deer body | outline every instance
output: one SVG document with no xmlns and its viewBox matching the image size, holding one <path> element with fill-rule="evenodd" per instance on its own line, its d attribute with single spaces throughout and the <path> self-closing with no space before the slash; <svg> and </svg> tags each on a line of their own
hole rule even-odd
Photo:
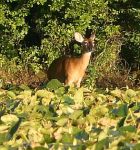
<svg viewBox="0 0 140 150">
<path fill-rule="evenodd" d="M 83 46 L 84 50 L 84 53 L 79 57 L 72 57 L 64 56 L 57 59 L 53 61 L 48 70 L 48 79 L 57 79 L 61 82 L 65 83 L 66 85 L 70 85 L 74 83 L 75 85 L 76 83 L 77 87 L 80 87 L 80 84 L 85 73 L 87 67 L 89 63 L 91 54 L 91 51 L 93 47 L 93 42 L 92 44 L 91 39 L 86 39 L 84 40 L 80 34 L 76 32 L 75 34 L 76 34 L 75 37 L 76 40 L 86 45 Z M 80 36 L 78 37 L 76 37 L 76 36 Z"/>
</svg>

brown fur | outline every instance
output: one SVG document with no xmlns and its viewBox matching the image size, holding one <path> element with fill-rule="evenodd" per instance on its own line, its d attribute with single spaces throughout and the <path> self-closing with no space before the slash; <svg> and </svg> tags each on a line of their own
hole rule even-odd
<svg viewBox="0 0 140 150">
<path fill-rule="evenodd" d="M 64 56 L 57 59 L 53 61 L 48 70 L 48 78 L 49 80 L 53 79 L 57 79 L 62 82 L 66 84 L 66 85 L 70 85 L 74 83 L 75 85 L 76 83 L 77 87 L 80 87 L 80 84 L 83 77 L 85 73 L 85 71 L 89 63 L 90 58 L 91 54 L 91 51 L 90 51 L 84 47 L 85 41 L 88 43 L 90 48 L 93 47 L 93 42 L 92 44 L 91 39 L 84 39 L 82 43 L 83 43 L 84 53 L 79 57 L 72 57 Z"/>
</svg>

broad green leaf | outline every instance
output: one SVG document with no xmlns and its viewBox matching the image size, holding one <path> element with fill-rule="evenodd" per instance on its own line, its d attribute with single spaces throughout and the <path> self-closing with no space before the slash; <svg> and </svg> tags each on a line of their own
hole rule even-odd
<svg viewBox="0 0 140 150">
<path fill-rule="evenodd" d="M 5 115 L 1 117 L 1 121 L 5 123 L 6 124 L 11 124 L 19 121 L 19 119 L 16 115 L 10 114 L 6 114 L 8 115 Z"/>
<path fill-rule="evenodd" d="M 71 118 L 73 120 L 74 120 L 78 119 L 82 114 L 83 116 L 83 111 L 81 110 L 76 110 L 68 117 Z"/>
<path fill-rule="evenodd" d="M 48 143 L 53 143 L 55 140 L 53 137 L 52 138 L 50 134 L 45 134 L 44 137 L 45 142 Z"/>
<path fill-rule="evenodd" d="M 105 138 L 101 140 L 96 144 L 95 150 L 103 150 L 107 148 L 109 143 L 109 139 L 107 138 Z"/>
<path fill-rule="evenodd" d="M 123 126 L 126 119 L 126 117 L 124 117 L 118 122 L 117 126 L 119 127 Z"/>
<path fill-rule="evenodd" d="M 119 128 L 119 131 L 124 132 L 136 132 L 136 127 L 135 127 L 131 125 L 127 126 L 123 126 Z"/>
<path fill-rule="evenodd" d="M 81 140 L 88 140 L 89 138 L 89 134 L 87 133 L 83 130 L 81 131 L 76 134 L 75 133 L 75 138 Z"/>
<path fill-rule="evenodd" d="M 21 88 L 23 90 L 30 90 L 30 89 L 27 85 L 23 84 L 22 84 L 18 87 Z"/>
<path fill-rule="evenodd" d="M 48 98 L 49 101 L 51 98 L 54 98 L 54 94 L 52 92 L 45 90 L 38 90 L 36 93 L 37 96 L 45 98 Z"/>
<path fill-rule="evenodd" d="M 30 99 L 32 95 L 32 91 L 30 90 L 26 90 L 21 92 L 20 93 L 16 98 L 22 99 L 24 102 L 28 102 L 29 101 L 29 97 Z"/>
<path fill-rule="evenodd" d="M 83 97 L 84 99 L 83 94 L 83 88 L 79 88 L 75 93 L 74 98 L 75 103 L 81 104 L 83 101 Z"/>
<path fill-rule="evenodd" d="M 128 108 L 127 104 L 123 104 L 119 106 L 118 109 L 113 109 L 112 112 L 115 116 L 124 117 L 126 117 L 128 114 Z"/>
<path fill-rule="evenodd" d="M 61 87 L 62 87 L 62 83 L 60 82 L 56 79 L 53 79 L 47 83 L 46 88 L 50 89 L 51 90 L 56 90 Z"/>
<path fill-rule="evenodd" d="M 58 88 L 56 91 L 55 89 L 55 93 L 59 96 L 63 96 L 63 95 L 65 92 L 65 87 L 62 87 Z"/>
<path fill-rule="evenodd" d="M 127 116 L 128 114 L 128 109 L 127 104 L 123 104 L 125 105 L 121 105 L 118 109 L 117 112 L 118 110 L 117 114 L 118 116 L 123 117 Z"/>
<path fill-rule="evenodd" d="M 55 123 L 59 126 L 63 126 L 68 122 L 68 118 L 61 118 Z"/>
<path fill-rule="evenodd" d="M 83 130 L 81 129 L 76 126 L 72 126 L 72 130 L 71 128 L 72 132 L 72 133 L 74 136 Z"/>
<path fill-rule="evenodd" d="M 11 140 L 13 136 L 16 132 L 18 129 L 21 122 L 21 119 L 19 119 L 19 121 L 14 124 L 9 131 L 7 135 L 7 140 Z"/>
<path fill-rule="evenodd" d="M 100 134 L 98 136 L 98 140 L 100 141 L 106 138 L 107 136 L 108 138 L 108 128 L 106 128 L 108 127 L 104 128 L 104 130 L 100 132 Z"/>
<path fill-rule="evenodd" d="M 131 98 L 135 96 L 136 96 L 136 91 L 132 90 L 133 89 L 129 89 L 125 92 L 126 96 L 127 96 Z"/>
<path fill-rule="evenodd" d="M 73 143 L 74 138 L 73 138 L 72 134 L 66 133 L 65 132 L 62 136 L 61 142 L 64 143 Z"/>
<path fill-rule="evenodd" d="M 47 116 L 47 118 L 52 117 L 54 116 L 55 112 L 51 111 L 49 108 L 49 107 L 43 105 L 39 105 L 37 106 L 36 107 L 36 111 L 40 113 L 42 113 L 42 114 Z"/>
<path fill-rule="evenodd" d="M 7 91 L 7 95 L 12 98 L 14 98 L 12 99 L 16 98 L 16 94 L 12 91 Z"/>
<path fill-rule="evenodd" d="M 65 104 L 72 105 L 74 105 L 74 100 L 70 97 L 66 95 L 63 97 L 63 99 Z"/>
</svg>

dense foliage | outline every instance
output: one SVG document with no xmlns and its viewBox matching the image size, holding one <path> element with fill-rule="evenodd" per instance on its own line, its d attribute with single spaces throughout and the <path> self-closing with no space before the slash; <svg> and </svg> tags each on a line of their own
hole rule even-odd
<svg viewBox="0 0 140 150">
<path fill-rule="evenodd" d="M 68 47 L 69 44 L 72 39 L 74 32 L 78 31 L 84 34 L 87 29 L 92 29 L 92 31 L 96 33 L 96 55 L 102 52 L 104 54 L 95 62 L 97 70 L 97 73 L 105 67 L 110 68 L 114 62 L 118 57 L 118 53 L 121 49 L 121 56 L 132 66 L 138 66 L 140 60 L 139 49 L 140 37 L 139 39 L 140 30 L 139 26 L 140 20 L 139 2 L 135 0 L 81 0 L 56 0 L 52 1 L 46 0 L 30 0 L 26 1 L 20 0 L 2 0 L 0 3 L 0 29 L 1 33 L 0 42 L 0 50 L 2 55 L 0 57 L 6 56 L 8 59 L 13 61 L 17 64 L 23 64 L 31 66 L 35 69 L 39 68 L 43 66 L 47 67 L 52 61 L 52 60 L 61 55 L 66 53 L 67 54 L 71 53 Z M 101 66 L 99 69 L 97 66 Z"/>
<path fill-rule="evenodd" d="M 131 149 L 138 150 L 140 143 L 139 136 L 140 132 L 139 123 L 140 112 L 139 114 L 140 104 L 139 100 L 140 98 L 140 90 L 135 91 L 131 89 L 120 90 L 120 89 L 101 91 L 94 89 L 92 92 L 87 89 L 82 88 L 76 89 L 72 87 L 71 88 L 63 87 L 57 80 L 53 80 L 47 84 L 46 88 L 38 90 L 32 90 L 23 85 L 19 87 L 13 87 L 8 90 L 4 90 L 0 89 L 0 113 L 1 117 L 0 124 L 0 149 L 6 150 L 11 149 L 34 149 L 38 150 L 47 149 L 63 149 L 82 150 L 86 149 L 101 150 L 106 149 L 110 150 L 115 149 L 123 149 L 121 150 Z"/>
</svg>

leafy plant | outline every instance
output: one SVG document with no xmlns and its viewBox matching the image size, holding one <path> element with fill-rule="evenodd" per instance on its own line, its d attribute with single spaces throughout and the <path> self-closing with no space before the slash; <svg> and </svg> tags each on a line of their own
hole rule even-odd
<svg viewBox="0 0 140 150">
<path fill-rule="evenodd" d="M 31 90 L 30 88 L 22 86 L 7 90 L 0 89 L 0 144 L 0 148 L 7 149 L 29 149 L 27 148 L 36 149 L 69 149 L 67 148 L 76 149 L 137 149 L 139 141 L 139 114 L 140 102 L 139 104 L 140 90 L 135 91 L 131 89 L 123 90 L 119 89 L 104 91 L 100 91 L 96 89 L 90 91 L 89 95 L 87 95 L 87 89 L 83 88 L 77 89 L 73 87 L 68 88 L 63 86 L 57 81 L 51 80 L 45 88 L 39 90 L 37 89 Z"/>
</svg>

